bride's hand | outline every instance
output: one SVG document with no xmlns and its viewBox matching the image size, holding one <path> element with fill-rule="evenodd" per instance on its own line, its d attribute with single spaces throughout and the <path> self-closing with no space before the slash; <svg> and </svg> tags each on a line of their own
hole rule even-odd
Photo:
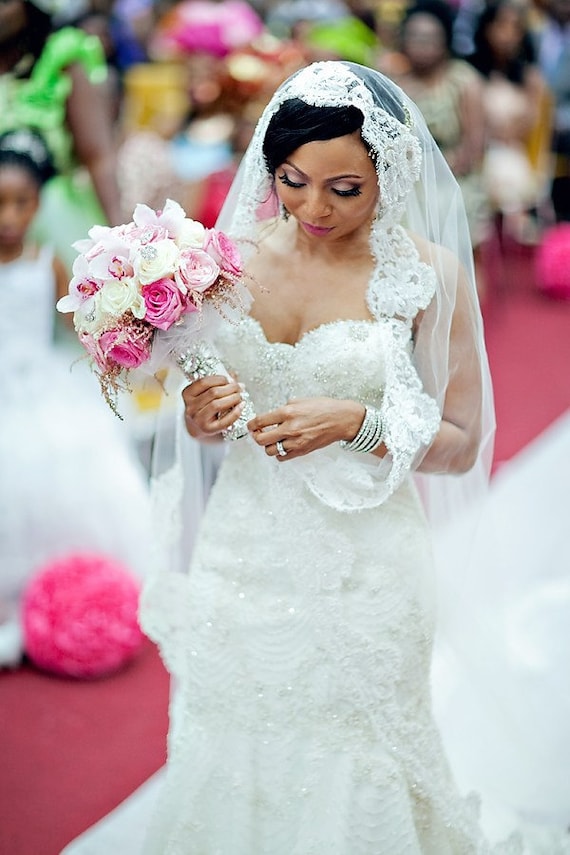
<svg viewBox="0 0 570 855">
<path fill-rule="evenodd" d="M 278 409 L 257 416 L 248 422 L 248 428 L 255 442 L 262 446 L 269 456 L 274 456 L 281 461 L 299 457 L 343 439 L 350 440 L 356 435 L 361 425 L 365 411 L 364 406 L 354 401 L 322 397 L 305 399 L 293 399 Z"/>
<path fill-rule="evenodd" d="M 184 415 L 186 427 L 191 436 L 198 439 L 206 439 L 215 437 L 234 423 L 242 412 L 244 406 L 239 383 L 231 381 L 219 374 L 198 379 L 183 389 L 182 393 L 185 409 Z"/>
</svg>

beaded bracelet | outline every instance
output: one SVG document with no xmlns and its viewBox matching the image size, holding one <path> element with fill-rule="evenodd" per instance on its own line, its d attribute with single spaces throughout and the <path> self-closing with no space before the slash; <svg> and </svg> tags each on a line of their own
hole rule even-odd
<svg viewBox="0 0 570 855">
<path fill-rule="evenodd" d="M 339 444 L 345 450 L 365 453 L 373 451 L 381 445 L 383 441 L 383 426 L 379 409 L 370 407 L 366 407 L 364 417 L 361 425 L 355 437 L 351 440 L 341 440 Z"/>
</svg>

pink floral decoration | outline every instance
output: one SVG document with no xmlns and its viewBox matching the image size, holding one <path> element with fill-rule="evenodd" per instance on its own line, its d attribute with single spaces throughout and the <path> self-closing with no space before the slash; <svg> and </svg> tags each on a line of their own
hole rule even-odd
<svg viewBox="0 0 570 855">
<path fill-rule="evenodd" d="M 127 664 L 140 651 L 144 638 L 138 622 L 139 582 L 122 564 L 104 555 L 92 554 L 72 554 L 52 561 L 40 569 L 30 582 L 24 595 L 23 608 L 24 646 L 29 659 L 40 669 L 57 675 L 82 679 L 97 678 L 111 674 Z"/>
</svg>

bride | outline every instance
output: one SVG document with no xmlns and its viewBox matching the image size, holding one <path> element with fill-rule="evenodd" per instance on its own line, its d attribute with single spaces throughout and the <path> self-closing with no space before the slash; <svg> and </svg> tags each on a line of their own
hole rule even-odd
<svg viewBox="0 0 570 855">
<path fill-rule="evenodd" d="M 227 366 L 246 387 L 259 414 L 249 422 L 249 438 L 233 443 L 222 465 L 203 518 L 188 576 L 181 574 L 170 608 L 159 595 L 164 579 L 147 588 L 142 613 L 144 628 L 159 644 L 176 681 L 166 778 L 144 851 L 148 853 L 268 853 L 377 853 L 485 851 L 474 811 L 456 795 L 430 711 L 429 674 L 433 630 L 432 562 L 428 527 L 411 471 L 458 473 L 469 471 L 486 448 L 491 418 L 484 391 L 488 386 L 467 237 L 457 246 L 457 232 L 466 234 L 458 194 L 411 103 L 379 73 L 348 64 L 324 63 L 305 68 L 280 88 L 264 112 L 218 224 L 247 249 L 254 298 L 250 316 L 222 330 L 216 343 Z M 212 440 L 237 419 L 242 407 L 240 384 L 218 376 L 199 379 L 183 390 L 186 428 L 193 438 Z M 156 484 L 163 510 L 173 503 L 171 471 Z M 438 176 L 443 182 L 447 220 L 441 218 L 435 191 Z M 259 220 L 271 195 L 278 203 L 281 216 Z"/>
<path fill-rule="evenodd" d="M 254 297 L 248 316 L 221 328 L 215 345 L 235 381 L 217 375 L 198 379 L 182 389 L 184 420 L 174 449 L 160 442 L 154 488 L 161 554 L 170 556 L 169 565 L 147 581 L 141 607 L 142 626 L 159 645 L 174 683 L 167 761 L 143 848 L 146 855 L 389 855 L 483 853 L 494 851 L 482 834 L 476 798 L 464 798 L 454 782 L 431 707 L 430 670 L 440 591 L 436 596 L 435 534 L 449 524 L 450 514 L 469 521 L 487 483 L 494 425 L 492 399 L 466 219 L 458 187 L 413 103 L 383 75 L 355 64 L 335 61 L 312 64 L 281 85 L 264 111 L 217 224 L 242 245 Z M 242 415 L 244 386 L 257 413 L 248 423 L 248 435 L 228 446 L 195 537 L 191 458 L 200 442 L 215 442 Z M 468 523 L 452 584 L 467 567 Z M 500 847 L 501 853 L 523 851 L 515 835 Z"/>
</svg>

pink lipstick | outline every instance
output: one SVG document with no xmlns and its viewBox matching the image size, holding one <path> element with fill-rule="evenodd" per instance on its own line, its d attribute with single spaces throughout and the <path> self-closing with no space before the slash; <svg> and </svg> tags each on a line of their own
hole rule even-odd
<svg viewBox="0 0 570 855">
<path fill-rule="evenodd" d="M 317 237 L 325 236 L 331 232 L 332 228 L 319 227 L 303 222 L 302 225 L 305 230 L 310 234 Z"/>
</svg>

